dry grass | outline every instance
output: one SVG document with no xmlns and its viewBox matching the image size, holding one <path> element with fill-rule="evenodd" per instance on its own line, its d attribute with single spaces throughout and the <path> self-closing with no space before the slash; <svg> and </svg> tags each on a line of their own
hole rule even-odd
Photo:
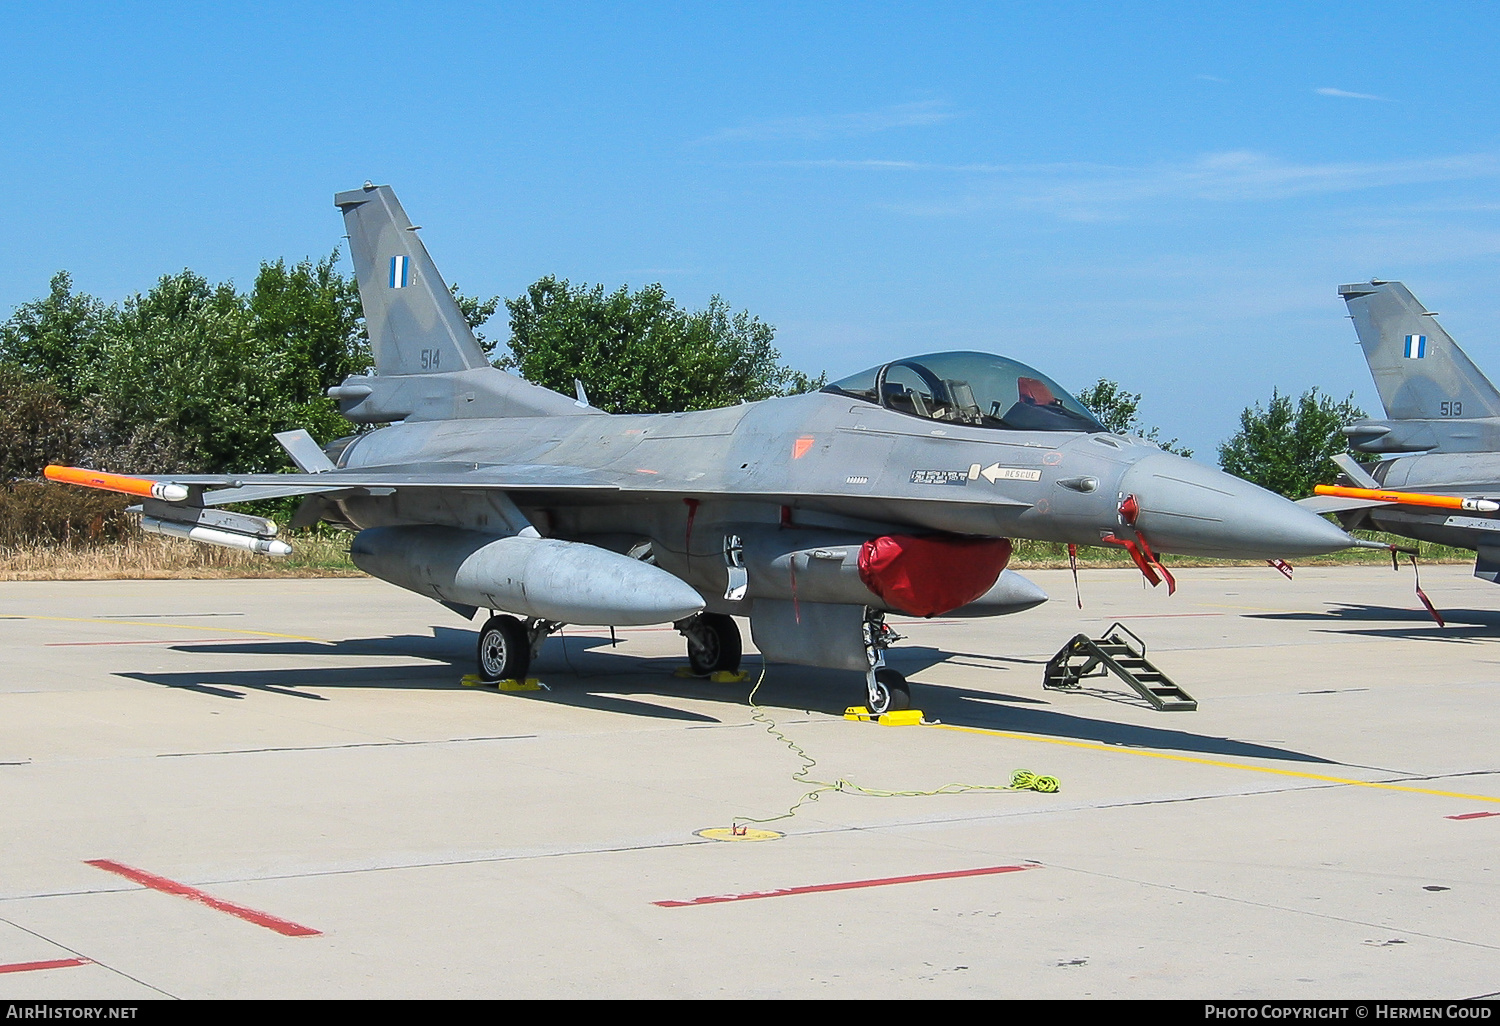
<svg viewBox="0 0 1500 1026">
<path fill-rule="evenodd" d="M 0 547 L 0 581 L 59 580 L 287 578 L 362 576 L 347 558 L 350 535 L 308 534 L 287 537 L 294 550 L 290 557 L 275 558 L 155 536 L 138 534 L 117 543 L 91 546 L 71 546 L 56 544 L 29 544 Z"/>
<path fill-rule="evenodd" d="M 1065 544 L 1017 539 L 1009 567 L 1016 570 L 1039 569 L 1066 569 L 1070 565 Z M 1390 562 L 1389 552 L 1372 549 L 1351 549 L 1320 556 L 1300 558 L 1292 561 L 1297 566 L 1329 566 L 1380 564 Z M 1111 547 L 1079 547 L 1077 564 L 1082 568 L 1121 568 L 1133 566 L 1125 550 Z M 1420 543 L 1420 560 L 1424 563 L 1470 563 L 1475 558 L 1472 550 Z M 1265 566 L 1265 560 L 1221 560 L 1164 553 L 1162 562 L 1169 567 Z M 1410 548 L 1419 546 L 1413 540 L 1393 535 L 1356 530 L 1355 537 Z"/>
</svg>

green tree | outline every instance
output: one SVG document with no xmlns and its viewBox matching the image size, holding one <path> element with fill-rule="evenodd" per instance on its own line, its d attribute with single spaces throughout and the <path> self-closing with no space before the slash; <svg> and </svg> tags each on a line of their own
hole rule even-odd
<svg viewBox="0 0 1500 1026">
<path fill-rule="evenodd" d="M 29 380 L 50 382 L 64 402 L 76 402 L 88 391 L 86 382 L 102 348 L 110 312 L 101 301 L 85 294 L 73 292 L 70 274 L 60 270 L 51 278 L 49 293 L 46 297 L 19 306 L 0 328 L 0 360 L 14 365 Z"/>
<path fill-rule="evenodd" d="M 371 363 L 356 280 L 339 273 L 337 250 L 321 261 L 264 261 L 248 294 L 228 283 L 213 283 L 190 270 L 162 277 L 151 290 L 113 306 L 76 291 L 66 271 L 53 276 L 48 296 L 17 307 L 0 328 L 0 424 L 0 474 L 31 477 L 44 463 L 72 460 L 101 469 L 145 473 L 180 471 L 274 471 L 291 466 L 272 434 L 301 426 L 323 442 L 352 430 L 325 390 Z M 470 324 L 477 329 L 493 315 L 501 300 L 465 296 L 456 287 L 453 293 Z"/>
<path fill-rule="evenodd" d="M 1138 415 L 1142 394 L 1130 393 L 1114 381 L 1100 378 L 1094 385 L 1078 393 L 1077 398 L 1111 433 L 1142 437 L 1159 445 L 1163 450 L 1187 457 L 1192 457 L 1193 451 L 1179 445 L 1176 438 L 1166 441 L 1160 440 L 1158 427 L 1145 428 Z"/>
<path fill-rule="evenodd" d="M 1340 429 L 1366 415 L 1353 401 L 1353 395 L 1337 402 L 1314 387 L 1295 402 L 1275 389 L 1266 409 L 1258 403 L 1241 411 L 1241 429 L 1219 447 L 1220 466 L 1227 472 L 1294 499 L 1312 495 L 1314 485 L 1331 483 L 1340 471 L 1331 457 L 1348 451 L 1347 442 Z"/>
<path fill-rule="evenodd" d="M 495 313 L 500 303 L 500 299 L 498 295 L 485 300 L 463 294 L 456 283 L 450 289 L 464 317 L 480 345 L 488 354 L 495 345 L 480 329 Z"/>
<path fill-rule="evenodd" d="M 213 284 L 190 270 L 162 277 L 148 293 L 128 298 L 112 319 L 101 360 L 93 366 L 93 387 L 114 430 L 122 435 L 144 425 L 159 425 L 182 439 L 196 469 L 213 470 L 229 467 L 239 455 L 256 451 L 255 439 L 265 424 L 265 398 L 259 385 L 268 370 L 251 359 L 251 317 L 243 299 L 229 283 Z M 235 469 L 263 469 L 252 456 L 252 465 Z"/>
<path fill-rule="evenodd" d="M 371 360 L 356 280 L 343 277 L 336 268 L 338 250 L 315 264 L 307 259 L 289 268 L 283 260 L 263 263 L 247 300 L 250 317 L 249 357 L 259 362 L 271 385 L 273 402 L 269 413 L 277 431 L 301 426 L 324 441 L 349 431 L 349 423 L 339 414 L 336 403 L 326 397 L 326 390 L 368 366 Z"/>
<path fill-rule="evenodd" d="M 185 468 L 262 472 L 283 469 L 290 464 L 271 435 L 300 426 L 325 440 L 350 429 L 324 390 L 368 363 L 368 348 L 360 318 L 356 285 L 335 269 L 336 254 L 318 262 L 305 261 L 289 266 L 282 260 L 262 264 L 252 291 L 242 295 L 229 283 L 213 284 L 191 270 L 163 277 L 149 293 L 128 298 L 111 319 L 102 356 L 93 369 L 93 390 L 105 429 L 99 448 L 135 453 L 144 448 L 175 453 Z"/>
<path fill-rule="evenodd" d="M 30 380 L 20 369 L 12 365 L 0 365 L 0 484 L 38 477 L 47 463 L 71 461 L 78 452 L 83 427 L 61 400 L 54 385 L 47 381 Z"/>
<path fill-rule="evenodd" d="M 711 408 L 812 390 L 825 383 L 782 365 L 773 344 L 774 328 L 745 311 L 733 314 L 725 300 L 715 295 L 703 311 L 687 311 L 677 306 L 657 283 L 632 293 L 624 286 L 609 294 L 601 286 L 572 285 L 549 275 L 532 285 L 524 295 L 506 302 L 511 324 L 510 352 L 496 361 L 502 367 L 517 370 L 526 380 L 571 395 L 575 377 L 584 381 L 592 405 L 616 413 L 671 412 Z"/>
</svg>

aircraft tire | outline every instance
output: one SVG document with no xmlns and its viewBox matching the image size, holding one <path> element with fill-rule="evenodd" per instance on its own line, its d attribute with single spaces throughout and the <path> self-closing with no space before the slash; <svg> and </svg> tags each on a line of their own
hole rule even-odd
<svg viewBox="0 0 1500 1026">
<path fill-rule="evenodd" d="M 876 704 L 879 708 L 872 708 L 871 712 L 877 715 L 892 711 L 909 710 L 911 703 L 910 688 L 906 680 L 900 673 L 888 668 L 882 668 L 876 672 Z"/>
<path fill-rule="evenodd" d="M 493 616 L 485 623 L 479 635 L 477 654 L 480 678 L 489 684 L 503 680 L 524 680 L 529 669 L 531 650 L 530 640 L 523 624 L 515 617 L 501 614 Z"/>
<path fill-rule="evenodd" d="M 742 656 L 742 639 L 737 625 L 730 615 L 716 613 L 701 613 L 696 625 L 702 633 L 703 649 L 689 644 L 688 655 L 690 666 L 695 674 L 703 676 L 722 671 L 735 672 L 739 669 Z"/>
</svg>

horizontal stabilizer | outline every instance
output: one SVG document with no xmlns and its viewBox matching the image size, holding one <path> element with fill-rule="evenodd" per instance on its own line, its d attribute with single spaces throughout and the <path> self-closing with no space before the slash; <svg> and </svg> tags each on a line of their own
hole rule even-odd
<svg viewBox="0 0 1500 1026">
<path fill-rule="evenodd" d="M 1296 500 L 1296 505 L 1313 513 L 1320 514 L 1336 513 L 1392 505 L 1391 502 L 1372 499 L 1360 499 L 1326 495 L 1317 495 Z"/>
<path fill-rule="evenodd" d="M 1353 457 L 1346 453 L 1341 453 L 1331 457 L 1335 463 L 1349 479 L 1352 484 L 1358 487 L 1374 489 L 1380 487 L 1379 483 Z"/>
<path fill-rule="evenodd" d="M 306 473 L 320 473 L 337 469 L 335 465 L 307 431 L 303 429 L 276 433 L 274 437 L 299 469 Z"/>
</svg>

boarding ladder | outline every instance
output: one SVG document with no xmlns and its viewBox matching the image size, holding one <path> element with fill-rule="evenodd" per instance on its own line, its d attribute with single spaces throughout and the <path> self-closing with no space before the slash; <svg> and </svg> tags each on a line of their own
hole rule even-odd
<svg viewBox="0 0 1500 1026">
<path fill-rule="evenodd" d="M 1146 644 L 1120 623 L 1114 623 L 1100 639 L 1078 634 L 1047 663 L 1043 685 L 1045 689 L 1078 690 L 1082 678 L 1102 676 L 1112 673 L 1128 684 L 1158 711 L 1195 711 L 1198 703 L 1147 659 Z"/>
</svg>

